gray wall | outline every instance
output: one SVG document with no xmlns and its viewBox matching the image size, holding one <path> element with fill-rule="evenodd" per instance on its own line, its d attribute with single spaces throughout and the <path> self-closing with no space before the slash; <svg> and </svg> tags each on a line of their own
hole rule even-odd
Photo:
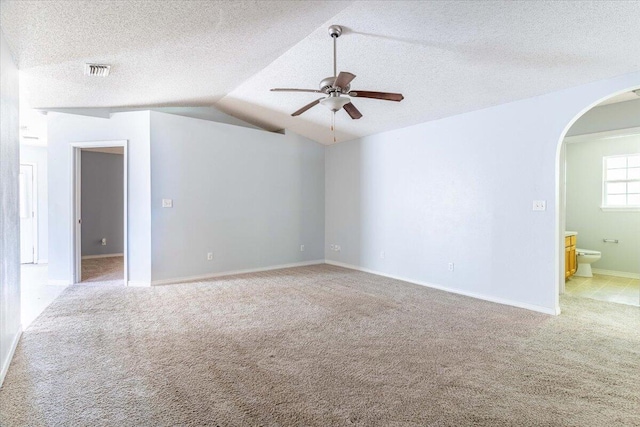
<svg viewBox="0 0 640 427">
<path fill-rule="evenodd" d="M 588 111 L 576 121 L 568 132 L 566 136 L 573 136 L 629 128 L 640 127 L 640 99 L 596 107 Z"/>
<path fill-rule="evenodd" d="M 55 283 L 69 283 L 71 279 L 71 238 L 72 224 L 71 199 L 71 142 L 121 140 L 128 140 L 128 200 L 127 207 L 129 216 L 128 225 L 129 284 L 144 285 L 149 284 L 151 277 L 151 251 L 150 158 L 149 111 L 141 111 L 126 113 L 115 113 L 108 119 L 59 113 L 48 113 L 49 214 L 49 280 Z"/>
<path fill-rule="evenodd" d="M 602 201 L 603 156 L 640 153 L 640 136 L 603 139 L 596 139 L 584 142 L 568 143 L 566 149 L 566 190 L 566 229 L 578 232 L 577 243 L 578 248 L 602 251 L 602 259 L 593 264 L 593 268 L 630 273 L 640 273 L 640 212 L 619 212 L 604 211 L 600 208 Z M 619 244 L 604 243 L 602 238 L 619 239 Z"/>
<path fill-rule="evenodd" d="M 124 250 L 124 198 L 123 155 L 88 151 L 83 150 L 81 162 L 81 180 L 82 254 L 84 256 L 115 254 L 122 254 Z M 101 242 L 102 238 L 107 238 L 107 245 L 103 246 Z"/>
<path fill-rule="evenodd" d="M 20 252 L 18 198 L 19 150 L 19 72 L 0 28 L 0 386 L 3 381 L 11 359 L 12 352 L 19 336 L 21 328 L 20 317 Z"/>
<path fill-rule="evenodd" d="M 291 133 L 284 135 L 151 111 L 152 241 L 153 281 L 210 275 L 215 273 L 257 268 L 324 259 L 324 146 Z M 173 208 L 161 208 L 162 199 L 173 199 Z M 207 252 L 214 252 L 214 260 L 207 261 Z M 300 245 L 305 245 L 305 252 L 300 252 Z"/>
<path fill-rule="evenodd" d="M 31 163 L 36 165 L 37 171 L 37 202 L 38 254 L 38 263 L 48 263 L 48 183 L 47 150 L 47 146 L 32 146 L 24 144 L 20 146 L 20 163 Z"/>
</svg>

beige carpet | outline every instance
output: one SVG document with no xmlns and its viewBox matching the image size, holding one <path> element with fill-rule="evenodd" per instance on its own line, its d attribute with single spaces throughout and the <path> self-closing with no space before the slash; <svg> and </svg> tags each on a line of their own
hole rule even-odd
<svg viewBox="0 0 640 427">
<path fill-rule="evenodd" d="M 70 287 L 25 332 L 0 394 L 0 426 L 349 426 L 640 426 L 640 308 L 578 298 L 563 299 L 564 315 L 554 317 L 485 302 L 359 272 L 324 265 L 231 277 L 207 282 L 148 288 L 133 288 L 86 285 Z"/>
<path fill-rule="evenodd" d="M 82 259 L 81 264 L 82 282 L 102 282 L 102 284 L 117 285 L 124 285 L 124 256 L 116 256 L 114 257 L 98 258 L 86 259 Z"/>
</svg>

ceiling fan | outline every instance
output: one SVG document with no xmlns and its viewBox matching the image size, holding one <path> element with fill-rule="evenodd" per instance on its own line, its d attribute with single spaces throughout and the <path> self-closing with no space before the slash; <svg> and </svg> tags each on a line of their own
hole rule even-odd
<svg viewBox="0 0 640 427">
<path fill-rule="evenodd" d="M 336 24 L 329 27 L 329 34 L 333 41 L 333 76 L 325 78 L 320 82 L 320 89 L 275 88 L 270 90 L 277 92 L 299 92 L 322 93 L 326 95 L 304 106 L 292 114 L 292 116 L 297 116 L 305 112 L 318 104 L 322 104 L 334 113 L 342 109 L 346 111 L 352 119 L 359 119 L 363 116 L 358 109 L 352 103 L 350 97 L 378 99 L 398 102 L 404 99 L 403 95 L 399 93 L 378 92 L 370 91 L 351 90 L 350 84 L 356 76 L 352 73 L 341 71 L 338 75 L 336 64 L 336 40 L 342 33 L 342 28 Z"/>
</svg>

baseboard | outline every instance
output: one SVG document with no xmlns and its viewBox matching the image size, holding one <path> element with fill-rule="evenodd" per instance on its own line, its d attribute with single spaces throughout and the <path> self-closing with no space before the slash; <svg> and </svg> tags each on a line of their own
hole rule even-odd
<svg viewBox="0 0 640 427">
<path fill-rule="evenodd" d="M 148 281 L 128 281 L 127 284 L 127 286 L 134 287 L 147 287 L 151 286 L 151 283 Z"/>
<path fill-rule="evenodd" d="M 70 282 L 66 280 L 48 280 L 48 285 L 57 286 L 69 286 L 70 284 Z"/>
<path fill-rule="evenodd" d="M 125 255 L 122 253 L 113 253 L 115 254 L 110 254 L 92 255 L 82 256 L 82 259 L 97 259 L 102 258 L 117 257 L 121 257 Z"/>
<path fill-rule="evenodd" d="M 598 274 L 620 277 L 624 278 L 639 279 L 640 279 L 640 274 L 636 273 L 625 272 L 609 270 L 592 268 L 592 272 Z"/>
<path fill-rule="evenodd" d="M 445 286 L 416 280 L 404 277 L 392 275 L 345 263 L 329 260 L 325 260 L 325 264 L 333 265 L 341 267 L 360 271 L 385 277 L 427 287 L 453 293 L 478 299 L 491 302 L 520 308 L 552 315 L 558 315 L 560 312 L 558 307 L 553 308 L 549 308 L 496 297 L 489 296 L 482 294 L 455 289 L 450 288 Z"/>
<path fill-rule="evenodd" d="M 152 286 L 180 283 L 211 279 L 219 277 L 267 271 L 288 268 L 305 266 L 322 264 L 326 263 L 324 259 L 321 259 L 317 260 L 270 266 L 252 269 L 235 270 L 216 273 L 211 273 L 203 275 L 182 277 L 167 279 L 155 280 L 151 282 Z"/>
<path fill-rule="evenodd" d="M 0 388 L 3 383 L 9 368 L 11 362 L 18 344 L 22 333 L 22 326 L 20 326 L 13 340 L 6 360 L 2 362 L 2 367 L 0 371 Z"/>
<path fill-rule="evenodd" d="M 41 265 L 42 264 L 48 264 L 48 259 L 44 259 L 42 260 L 38 260 L 37 264 Z"/>
</svg>

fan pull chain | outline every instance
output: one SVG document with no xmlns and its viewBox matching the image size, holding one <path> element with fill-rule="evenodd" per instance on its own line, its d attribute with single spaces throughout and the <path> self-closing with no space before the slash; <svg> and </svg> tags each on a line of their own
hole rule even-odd
<svg viewBox="0 0 640 427">
<path fill-rule="evenodd" d="M 336 142 L 335 129 L 335 112 L 332 112 L 331 131 L 332 129 L 333 135 L 333 140 L 334 144 Z"/>
</svg>

